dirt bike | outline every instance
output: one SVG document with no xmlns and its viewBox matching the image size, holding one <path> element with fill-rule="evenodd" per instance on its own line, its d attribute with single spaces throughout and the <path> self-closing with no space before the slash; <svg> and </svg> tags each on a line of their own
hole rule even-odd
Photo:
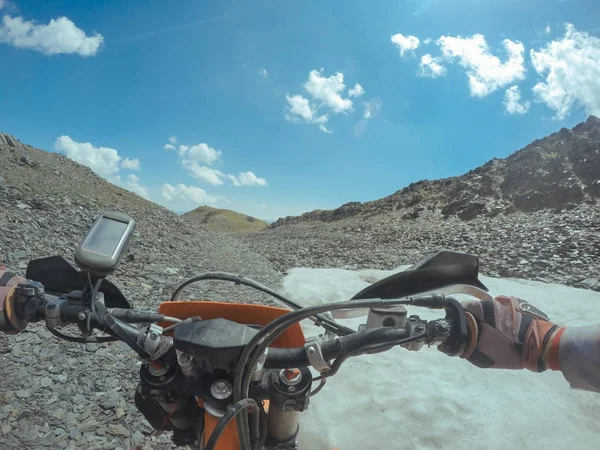
<svg viewBox="0 0 600 450">
<path fill-rule="evenodd" d="M 348 358 L 386 351 L 398 345 L 414 352 L 426 345 L 437 345 L 450 356 L 459 356 L 474 337 L 461 304 L 450 294 L 465 294 L 488 300 L 487 288 L 478 280 L 479 261 L 475 256 L 451 252 L 440 252 L 403 271 L 372 284 L 347 301 L 303 307 L 251 279 L 222 272 L 205 273 L 187 280 L 176 289 L 170 300 L 161 304 L 156 313 L 133 309 L 122 293 L 105 277 L 116 269 L 132 238 L 135 222 L 124 214 L 106 213 L 98 217 L 75 253 L 76 266 L 59 256 L 29 261 L 26 276 L 29 282 L 18 285 L 12 302 L 7 302 L 7 320 L 19 330 L 30 322 L 45 321 L 50 332 L 59 338 L 75 342 L 99 342 L 122 341 L 141 358 L 140 379 L 134 397 L 135 405 L 155 430 L 171 432 L 175 445 L 210 450 L 298 449 L 300 414 L 308 409 L 311 401 Z M 284 307 L 205 301 L 180 301 L 183 288 L 203 280 L 223 280 L 255 288 L 276 298 Z M 445 317 L 427 321 L 415 315 L 408 316 L 406 306 L 445 310 Z M 306 318 L 325 330 L 321 335 L 307 339 L 299 324 Z M 366 316 L 366 323 L 355 330 L 340 324 L 335 319 Z M 59 329 L 70 324 L 76 324 L 82 336 L 65 335 Z M 93 329 L 105 332 L 105 336 L 93 335 Z"/>
</svg>

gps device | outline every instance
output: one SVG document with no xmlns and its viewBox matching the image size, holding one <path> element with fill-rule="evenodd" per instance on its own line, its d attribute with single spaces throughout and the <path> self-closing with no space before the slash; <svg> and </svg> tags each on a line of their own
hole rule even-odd
<svg viewBox="0 0 600 450">
<path fill-rule="evenodd" d="M 105 276 L 115 271 L 123 255 L 128 248 L 135 229 L 135 220 L 125 214 L 114 212 L 105 212 L 98 216 L 92 226 L 83 239 L 76 251 L 74 256 L 75 262 L 82 270 L 100 276 Z"/>
</svg>

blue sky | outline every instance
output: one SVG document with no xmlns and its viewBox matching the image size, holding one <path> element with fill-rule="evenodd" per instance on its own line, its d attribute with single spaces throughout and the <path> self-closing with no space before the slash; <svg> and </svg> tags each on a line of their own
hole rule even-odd
<svg viewBox="0 0 600 450">
<path fill-rule="evenodd" d="M 386 196 L 414 181 L 459 175 L 495 157 L 504 157 L 537 138 L 584 120 L 591 113 L 600 114 L 600 2 L 592 0 L 535 0 L 283 1 L 105 1 L 101 2 L 0 0 L 0 62 L 0 130 L 42 149 L 61 152 L 89 166 L 104 177 L 179 212 L 204 204 L 234 209 L 269 220 L 318 208 L 333 208 L 349 201 L 367 201 Z"/>
</svg>

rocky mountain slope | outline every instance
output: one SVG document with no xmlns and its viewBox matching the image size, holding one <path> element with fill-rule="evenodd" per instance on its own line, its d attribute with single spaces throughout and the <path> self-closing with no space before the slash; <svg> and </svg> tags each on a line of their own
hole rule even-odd
<svg viewBox="0 0 600 450">
<path fill-rule="evenodd" d="M 329 211 L 318 210 L 306 213 L 300 216 L 283 218 L 272 224 L 273 229 L 283 225 L 316 221 L 330 222 L 351 217 L 367 218 L 388 212 L 393 212 L 405 219 L 416 219 L 426 211 L 439 210 L 443 218 L 456 217 L 467 222 L 479 216 L 493 217 L 499 214 L 508 215 L 519 211 L 530 212 L 548 209 L 552 210 L 571 209 L 581 204 L 595 204 L 600 196 L 600 119 L 591 115 L 587 121 L 576 126 L 571 131 L 565 128 L 544 138 L 535 141 L 505 159 L 495 159 L 461 176 L 431 181 L 425 180 L 417 182 L 382 199 L 364 203 L 351 202 Z"/>
<path fill-rule="evenodd" d="M 278 220 L 267 231 L 243 238 L 259 252 L 265 254 L 282 270 L 298 266 L 373 267 L 390 269 L 400 264 L 410 263 L 434 251 L 449 249 L 474 253 L 481 257 L 482 271 L 487 274 L 564 283 L 579 287 L 600 290 L 600 210 L 597 202 L 600 196 L 600 119 L 592 117 L 570 130 L 565 129 L 532 143 L 505 159 L 495 159 L 459 177 L 415 183 L 383 199 L 364 203 L 349 203 L 330 211 L 315 211 Z"/>
<path fill-rule="evenodd" d="M 201 206 L 182 215 L 184 219 L 201 224 L 206 228 L 219 232 L 237 232 L 241 233 L 248 232 L 257 232 L 265 229 L 270 224 L 257 218 L 245 215 L 232 210 L 215 208 L 208 206 Z"/>
<path fill-rule="evenodd" d="M 243 274 L 269 285 L 277 286 L 281 277 L 269 261 L 233 238 L 215 233 L 103 180 L 88 169 L 62 156 L 35 149 L 8 135 L 0 134 L 0 263 L 23 273 L 29 259 L 58 254 L 70 259 L 80 239 L 97 213 L 106 209 L 122 211 L 137 219 L 137 231 L 130 250 L 119 271 L 112 278 L 137 307 L 154 309 L 168 297 L 177 283 L 193 274 L 211 270 L 224 270 Z M 34 324 L 17 336 L 0 335 L 0 354 L 3 378 L 0 388 L 0 448 L 37 449 L 42 448 L 91 449 L 170 448 L 170 437 L 146 437 L 150 429 L 133 405 L 133 395 L 139 376 L 133 352 L 119 344 L 83 345 L 64 342 L 55 338 L 40 324 Z M 187 298 L 270 302 L 267 298 L 246 288 L 223 283 L 190 286 Z"/>
</svg>

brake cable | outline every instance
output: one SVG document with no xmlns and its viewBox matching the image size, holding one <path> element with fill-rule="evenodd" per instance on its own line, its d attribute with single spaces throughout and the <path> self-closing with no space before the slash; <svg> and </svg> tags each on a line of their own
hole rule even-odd
<svg viewBox="0 0 600 450">
<path fill-rule="evenodd" d="M 94 304 L 100 319 L 108 326 L 110 330 L 141 357 L 145 359 L 153 357 L 129 335 L 123 329 L 116 320 L 112 317 L 110 313 L 102 303 L 97 300 Z"/>
<path fill-rule="evenodd" d="M 263 285 L 249 278 L 225 272 L 207 272 L 195 276 L 183 282 L 176 288 L 171 297 L 170 301 L 178 301 L 182 291 L 191 284 L 196 282 L 206 280 L 229 281 L 233 282 L 237 285 L 244 285 L 260 291 L 269 295 L 275 298 L 293 310 L 298 310 L 304 307 L 288 299 L 282 295 Z M 315 314 L 314 317 L 306 317 L 314 322 L 316 326 L 321 326 L 327 330 L 339 335 L 348 335 L 354 333 L 355 330 L 340 324 L 320 314 Z"/>
</svg>

